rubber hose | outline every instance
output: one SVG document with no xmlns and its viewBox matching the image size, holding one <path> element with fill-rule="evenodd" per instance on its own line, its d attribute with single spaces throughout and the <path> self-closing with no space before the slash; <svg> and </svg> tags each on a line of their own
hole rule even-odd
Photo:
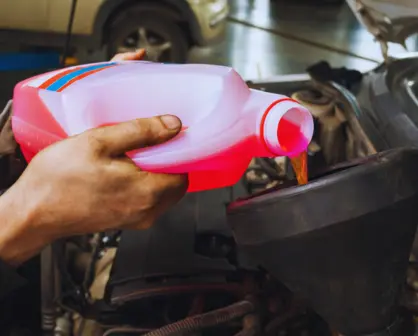
<svg viewBox="0 0 418 336">
<path fill-rule="evenodd" d="M 137 328 L 125 327 L 116 327 L 118 328 L 113 328 L 106 331 L 102 336 L 110 336 L 116 334 L 129 334 L 142 335 L 146 332 L 150 330 L 148 329 Z"/>
<path fill-rule="evenodd" d="M 255 306 L 249 301 L 241 301 L 237 303 L 224 308 L 219 309 L 206 313 L 200 315 L 192 316 L 148 333 L 144 336 L 177 336 L 186 335 L 199 330 L 206 328 L 223 324 L 245 315 L 253 311 Z"/>
</svg>

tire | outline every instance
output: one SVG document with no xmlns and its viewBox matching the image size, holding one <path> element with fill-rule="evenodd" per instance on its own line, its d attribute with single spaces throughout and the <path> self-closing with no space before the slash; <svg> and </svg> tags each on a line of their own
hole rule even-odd
<svg viewBox="0 0 418 336">
<path fill-rule="evenodd" d="M 135 40 L 135 34 L 139 35 L 139 29 L 145 29 L 148 36 L 153 36 L 159 40 L 171 43 L 171 48 L 163 52 L 160 59 L 152 59 L 150 60 L 174 63 L 185 63 L 188 57 L 189 47 L 187 35 L 171 17 L 154 11 L 144 11 L 139 8 L 130 8 L 124 12 L 112 23 L 110 27 L 107 52 L 109 59 L 121 51 L 123 45 L 127 45 L 126 49 L 137 49 L 140 46 L 132 46 L 132 48 L 125 41 Z"/>
</svg>

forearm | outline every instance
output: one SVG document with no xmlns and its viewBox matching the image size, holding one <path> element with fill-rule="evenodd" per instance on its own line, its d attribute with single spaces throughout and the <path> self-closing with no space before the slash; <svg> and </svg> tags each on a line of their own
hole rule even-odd
<svg viewBox="0 0 418 336">
<path fill-rule="evenodd" d="M 30 258 L 39 252 L 43 247 L 49 243 L 49 239 L 42 234 L 40 228 L 42 215 L 37 204 L 37 200 L 32 199 L 28 199 L 18 185 L 15 185 L 0 197 L 0 216 L 1 220 L 0 231 L 0 259 L 12 266 L 17 266 Z"/>
</svg>

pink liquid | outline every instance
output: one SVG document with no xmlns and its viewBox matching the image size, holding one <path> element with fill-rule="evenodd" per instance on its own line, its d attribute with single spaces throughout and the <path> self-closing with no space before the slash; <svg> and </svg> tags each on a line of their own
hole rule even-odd
<svg viewBox="0 0 418 336">
<path fill-rule="evenodd" d="M 126 153 L 140 169 L 156 173 L 189 174 L 189 191 L 200 191 L 230 186 L 238 182 L 253 157 L 296 156 L 307 148 L 313 133 L 313 120 L 309 112 L 296 102 L 284 96 L 249 89 L 245 82 L 233 69 L 219 66 L 189 64 L 185 65 L 170 65 L 133 61 L 118 63 L 103 63 L 71 68 L 41 75 L 19 83 L 14 90 L 14 115 L 12 121 L 15 137 L 28 161 L 41 150 L 55 142 L 96 127 L 107 126 L 138 118 L 147 118 L 168 113 L 178 116 L 184 125 L 179 135 L 165 143 Z"/>
</svg>

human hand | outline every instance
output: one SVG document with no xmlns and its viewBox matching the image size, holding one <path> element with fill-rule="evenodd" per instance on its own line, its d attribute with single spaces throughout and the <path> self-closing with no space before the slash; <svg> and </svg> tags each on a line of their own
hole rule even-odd
<svg viewBox="0 0 418 336">
<path fill-rule="evenodd" d="M 124 154 L 132 150 L 162 143 L 174 137 L 181 129 L 181 121 L 172 115 L 145 119 L 140 119 L 110 126 L 93 129 L 50 146 L 36 155 L 18 181 L 0 199 L 0 213 L 3 220 L 0 229 L 0 258 L 13 264 L 18 264 L 40 251 L 42 247 L 59 238 L 114 229 L 142 229 L 149 228 L 159 216 L 171 206 L 181 199 L 187 189 L 187 177 L 183 175 L 154 174 L 142 171 Z"/>
<path fill-rule="evenodd" d="M 181 122 L 175 117 L 168 116 L 146 119 L 142 119 L 89 131 L 51 146 L 36 156 L 16 184 L 0 198 L 0 214 L 3 220 L 0 230 L 0 258 L 8 263 L 17 265 L 39 252 L 44 246 L 61 237 L 96 232 L 111 229 L 142 229 L 150 227 L 159 215 L 181 198 L 187 189 L 187 177 L 183 175 L 154 174 L 141 171 L 124 155 L 127 151 L 164 142 L 175 136 L 181 130 Z M 145 54 L 144 49 L 133 52 L 118 54 L 112 60 L 116 61 L 141 60 Z"/>
<path fill-rule="evenodd" d="M 91 130 L 51 146 L 38 154 L 32 161 L 16 185 L 23 189 L 36 191 L 38 207 L 43 208 L 43 223 L 49 225 L 48 232 L 57 238 L 65 236 L 95 232 L 116 228 L 149 228 L 157 217 L 182 197 L 187 188 L 187 177 L 180 175 L 154 174 L 142 171 L 128 158 L 123 154 L 132 150 L 162 143 L 170 139 L 178 133 L 181 127 L 181 121 L 173 116 L 165 116 L 137 120 Z"/>
</svg>

